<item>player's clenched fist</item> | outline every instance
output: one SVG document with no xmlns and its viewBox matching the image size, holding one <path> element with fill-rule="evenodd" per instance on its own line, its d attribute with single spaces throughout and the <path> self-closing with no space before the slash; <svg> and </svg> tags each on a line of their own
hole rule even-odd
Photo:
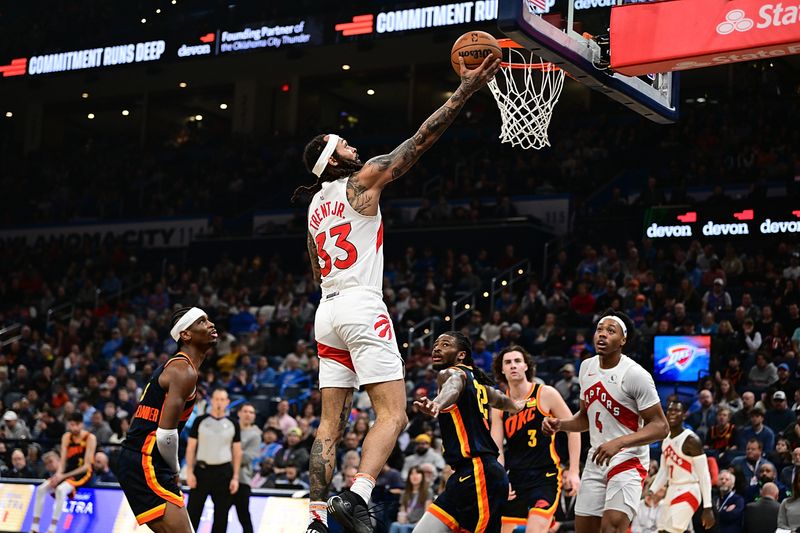
<svg viewBox="0 0 800 533">
<path fill-rule="evenodd" d="M 546 417 L 542 422 L 542 429 L 546 435 L 550 435 L 554 434 L 560 430 L 561 420 L 557 418 L 551 417 Z"/>
</svg>

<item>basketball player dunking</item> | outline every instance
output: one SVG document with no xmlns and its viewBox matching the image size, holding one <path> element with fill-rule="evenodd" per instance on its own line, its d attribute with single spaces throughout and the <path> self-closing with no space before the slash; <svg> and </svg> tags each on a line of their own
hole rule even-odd
<svg viewBox="0 0 800 533">
<path fill-rule="evenodd" d="M 171 335 L 178 343 L 179 352 L 154 371 L 142 394 L 118 459 L 116 475 L 138 523 L 145 524 L 156 533 L 194 533 L 184 505 L 184 498 L 178 484 L 178 476 L 180 468 L 178 457 L 179 435 L 192 412 L 196 398 L 197 370 L 203 362 L 206 354 L 217 342 L 217 331 L 205 312 L 197 307 L 177 310 L 172 318 Z"/>
<path fill-rule="evenodd" d="M 666 415 L 670 430 L 669 436 L 663 441 L 659 470 L 650 488 L 650 492 L 656 492 L 668 482 L 668 487 L 665 500 L 669 507 L 658 515 L 657 527 L 660 533 L 682 533 L 687 530 L 694 514 L 700 506 L 701 498 L 703 503 L 702 524 L 707 530 L 713 527 L 715 520 L 712 508 L 711 493 L 711 482 L 707 459 L 700 439 L 694 432 L 683 427 L 686 407 L 680 402 L 674 401 L 669 404 Z"/>
<path fill-rule="evenodd" d="M 546 418 L 542 426 L 543 431 L 550 433 L 558 431 L 579 432 L 589 430 L 591 447 L 588 454 L 575 507 L 577 533 L 623 533 L 628 529 L 642 494 L 642 487 L 649 461 L 648 445 L 667 436 L 668 425 L 651 375 L 635 362 L 621 352 L 633 322 L 623 313 L 609 310 L 599 320 L 593 337 L 597 355 L 584 361 L 580 368 L 581 404 L 579 412 L 569 419 Z"/>
<path fill-rule="evenodd" d="M 308 212 L 307 245 L 315 280 L 321 284 L 322 298 L 315 317 L 315 332 L 320 360 L 319 382 L 322 396 L 321 420 L 311 452 L 309 472 L 310 482 L 309 533 L 326 532 L 328 510 L 349 532 L 370 533 L 372 529 L 367 506 L 377 477 L 407 422 L 403 360 L 400 355 L 388 312 L 382 296 L 383 268 L 383 230 L 379 202 L 384 187 L 404 174 L 436 141 L 453 121 L 469 97 L 486 84 L 498 70 L 500 61 L 489 57 L 475 70 L 467 70 L 461 61 L 461 84 L 445 104 L 430 116 L 414 135 L 389 154 L 378 156 L 362 164 L 356 149 L 335 134 L 317 135 L 304 149 L 305 166 L 318 178 L 312 186 L 297 188 L 293 201 L 305 193 L 314 193 Z M 352 488 L 324 502 L 335 464 L 336 448 L 348 419 L 353 391 L 360 386 L 365 387 L 376 414 L 376 421 L 364 440 L 359 470 Z"/>
</svg>

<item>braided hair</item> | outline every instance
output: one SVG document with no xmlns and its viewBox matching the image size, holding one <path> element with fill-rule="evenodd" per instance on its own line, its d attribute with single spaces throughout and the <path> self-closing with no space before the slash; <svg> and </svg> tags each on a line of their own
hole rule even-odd
<svg viewBox="0 0 800 533">
<path fill-rule="evenodd" d="M 490 386 L 495 386 L 495 382 L 481 369 L 475 365 L 472 355 L 472 345 L 470 340 L 463 333 L 456 331 L 451 331 L 446 333 L 449 337 L 450 335 L 454 340 L 458 351 L 464 351 L 466 354 L 463 361 L 463 364 L 472 367 L 472 372 L 477 382 L 483 385 Z"/>
<path fill-rule="evenodd" d="M 363 163 L 344 160 L 334 151 L 332 157 L 337 161 L 337 165 L 327 165 L 321 174 L 312 185 L 297 187 L 292 195 L 291 200 L 293 204 L 301 198 L 306 198 L 314 194 L 321 189 L 324 182 L 330 182 L 346 177 L 359 170 L 363 167 Z M 311 173 L 320 155 L 328 142 L 324 138 L 329 134 L 320 134 L 312 138 L 305 148 L 303 155 L 303 159 L 306 169 Z"/>
</svg>

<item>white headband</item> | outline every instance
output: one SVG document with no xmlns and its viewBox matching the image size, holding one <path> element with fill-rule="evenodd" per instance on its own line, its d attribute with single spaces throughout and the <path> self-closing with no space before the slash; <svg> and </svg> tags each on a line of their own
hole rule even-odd
<svg viewBox="0 0 800 533">
<path fill-rule="evenodd" d="M 189 311 L 185 313 L 173 327 L 170 332 L 171 337 L 177 342 L 180 338 L 180 333 L 188 328 L 198 319 L 206 314 L 203 310 L 193 306 Z"/>
<path fill-rule="evenodd" d="M 319 178 L 327 165 L 329 159 L 334 152 L 340 138 L 335 134 L 329 134 L 329 138 L 325 147 L 322 151 L 311 172 Z"/>
<path fill-rule="evenodd" d="M 614 321 L 619 324 L 623 332 L 623 336 L 627 337 L 627 328 L 623 320 L 615 316 L 611 315 L 607 316 L 605 316 L 601 318 L 601 322 L 603 320 L 609 319 Z"/>
</svg>

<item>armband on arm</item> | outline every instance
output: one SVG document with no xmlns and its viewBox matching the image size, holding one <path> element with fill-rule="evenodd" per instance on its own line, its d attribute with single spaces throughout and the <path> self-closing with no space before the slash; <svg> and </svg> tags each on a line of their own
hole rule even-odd
<svg viewBox="0 0 800 533">
<path fill-rule="evenodd" d="M 179 437 L 177 429 L 165 429 L 159 427 L 156 431 L 156 442 L 159 454 L 176 475 L 180 470 L 178 458 Z"/>
<path fill-rule="evenodd" d="M 704 508 L 712 508 L 711 493 L 711 481 L 706 454 L 702 454 L 697 456 L 692 457 L 692 464 L 698 478 L 702 497 L 702 503 Z"/>
<path fill-rule="evenodd" d="M 658 492 L 663 486 L 665 486 L 668 480 L 666 462 L 663 453 L 660 459 L 660 463 L 658 471 L 650 486 L 649 491 L 652 493 Z"/>
</svg>

